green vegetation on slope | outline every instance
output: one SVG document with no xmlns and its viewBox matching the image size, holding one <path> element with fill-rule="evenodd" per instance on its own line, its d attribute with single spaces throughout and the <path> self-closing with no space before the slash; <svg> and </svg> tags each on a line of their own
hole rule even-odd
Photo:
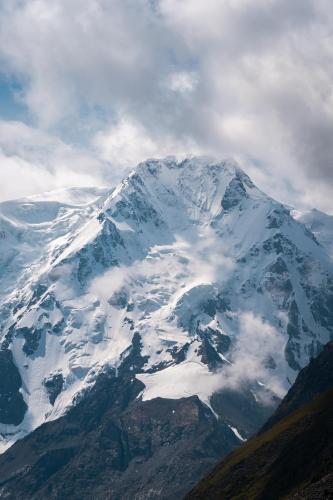
<svg viewBox="0 0 333 500">
<path fill-rule="evenodd" d="M 285 498 L 323 498 L 333 498 L 333 390 L 329 390 L 310 403 L 303 406 L 270 429 L 263 434 L 253 439 L 227 457 L 221 464 L 188 495 L 187 499 L 265 500 Z M 326 478 L 325 487 L 319 482 Z M 316 492 L 316 482 L 318 487 Z"/>
</svg>

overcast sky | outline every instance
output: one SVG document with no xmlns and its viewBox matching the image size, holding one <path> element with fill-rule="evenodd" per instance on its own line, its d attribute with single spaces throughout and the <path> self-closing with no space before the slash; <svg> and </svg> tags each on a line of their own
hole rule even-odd
<svg viewBox="0 0 333 500">
<path fill-rule="evenodd" d="M 132 166 L 145 158 L 178 155 L 208 154 L 219 158 L 234 156 L 258 185 L 281 201 L 301 207 L 316 207 L 333 214 L 333 0 L 0 0 L 0 199 L 13 198 L 58 187 L 102 184 L 113 185 Z"/>
</svg>

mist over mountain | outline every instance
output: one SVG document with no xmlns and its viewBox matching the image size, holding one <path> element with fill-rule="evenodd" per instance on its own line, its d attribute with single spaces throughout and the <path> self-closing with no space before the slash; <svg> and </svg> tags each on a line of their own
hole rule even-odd
<svg viewBox="0 0 333 500">
<path fill-rule="evenodd" d="M 167 498 L 183 495 L 222 457 L 259 430 L 291 386 L 299 372 L 333 336 L 333 264 L 323 223 L 318 231 L 289 208 L 261 192 L 233 159 L 218 162 L 201 156 L 180 161 L 169 157 L 141 163 L 113 189 L 82 188 L 63 190 L 0 204 L 0 316 L 1 320 L 0 383 L 0 444 L 3 452 L 17 440 L 28 436 L 4 454 L 20 468 L 38 468 L 34 480 L 21 476 L 27 497 L 77 498 L 108 494 L 113 498 L 135 498 L 136 494 Z M 101 479 L 99 491 L 95 483 L 98 462 L 101 474 L 109 473 L 113 486 Z M 12 479 L 13 469 L 5 465 L 4 484 Z M 84 469 L 87 475 L 78 490 L 76 480 Z M 140 476 L 141 482 L 136 490 L 133 481 Z M 17 455 L 28 457 L 21 462 Z"/>
</svg>

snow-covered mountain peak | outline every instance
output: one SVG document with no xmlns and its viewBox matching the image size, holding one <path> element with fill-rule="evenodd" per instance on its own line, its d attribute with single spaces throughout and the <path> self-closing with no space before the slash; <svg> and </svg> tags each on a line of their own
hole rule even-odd
<svg viewBox="0 0 333 500">
<path fill-rule="evenodd" d="M 225 190 L 231 181 L 235 179 L 243 183 L 245 189 L 254 189 L 254 185 L 249 178 L 242 170 L 234 160 L 230 159 L 219 162 L 203 157 L 192 157 L 178 162 L 175 158 L 170 157 L 160 160 L 156 159 L 148 160 L 140 164 L 132 171 L 124 182 L 124 186 L 133 185 L 131 186 L 145 185 L 147 189 L 157 188 L 158 193 L 165 191 L 178 196 L 198 206 L 203 196 L 208 203 L 213 197 Z M 195 195 L 200 195 L 198 199 Z"/>
<path fill-rule="evenodd" d="M 241 208 L 246 206 L 246 199 L 272 201 L 256 188 L 248 177 L 233 160 L 218 162 L 199 157 L 179 161 L 171 157 L 163 160 L 148 160 L 138 165 L 129 175 L 114 191 L 105 204 L 104 211 L 109 217 L 119 221 L 125 221 L 134 229 L 140 227 L 141 231 L 148 224 L 153 224 L 148 233 L 155 232 L 159 226 L 164 225 L 171 231 L 183 231 L 197 224 L 212 224 L 215 219 L 237 207 Z"/>
<path fill-rule="evenodd" d="M 297 372 L 332 334 L 333 321 L 330 303 L 333 292 L 332 261 L 310 230 L 290 216 L 289 209 L 262 193 L 232 159 L 218 162 L 204 158 L 191 158 L 180 162 L 173 158 L 142 162 L 113 191 L 73 190 L 0 205 L 0 222 L 4 236 L 0 241 L 3 260 L 0 275 L 3 284 L 0 308 L 3 362 L 13 371 L 18 370 L 22 384 L 8 389 L 3 401 L 11 401 L 11 411 L 0 408 L 0 429 L 6 446 L 44 421 L 61 415 L 95 379 L 102 370 L 118 368 L 134 351 L 136 361 L 128 367 L 146 385 L 142 398 L 196 396 L 209 405 L 212 394 L 223 387 L 239 388 L 250 385 L 257 399 L 263 396 L 261 386 L 281 395 Z"/>
</svg>

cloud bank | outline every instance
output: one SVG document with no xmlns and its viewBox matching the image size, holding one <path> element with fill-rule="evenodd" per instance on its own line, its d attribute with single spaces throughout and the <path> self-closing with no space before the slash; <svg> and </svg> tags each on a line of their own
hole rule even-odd
<svg viewBox="0 0 333 500">
<path fill-rule="evenodd" d="M 25 123 L 11 123 L 18 137 L 23 126 L 30 130 L 33 142 L 32 152 L 22 148 L 19 139 L 9 152 L 6 138 L 1 140 L 1 174 L 4 179 L 11 170 L 32 172 L 30 191 L 39 187 L 36 176 L 42 179 L 40 187 L 64 184 L 61 173 L 63 165 L 70 174 L 67 182 L 111 183 L 139 161 L 149 156 L 179 155 L 203 153 L 220 157 L 235 156 L 259 185 L 281 201 L 320 208 L 332 212 L 333 150 L 332 43 L 333 7 L 329 0 L 209 0 L 202 2 L 195 0 L 92 0 L 83 3 L 78 0 L 2 0 L 0 8 L 0 76 L 4 82 L 15 81 L 14 98 L 26 110 Z M 44 151 L 45 133 L 51 142 L 46 158 L 40 159 L 39 146 Z"/>
</svg>

